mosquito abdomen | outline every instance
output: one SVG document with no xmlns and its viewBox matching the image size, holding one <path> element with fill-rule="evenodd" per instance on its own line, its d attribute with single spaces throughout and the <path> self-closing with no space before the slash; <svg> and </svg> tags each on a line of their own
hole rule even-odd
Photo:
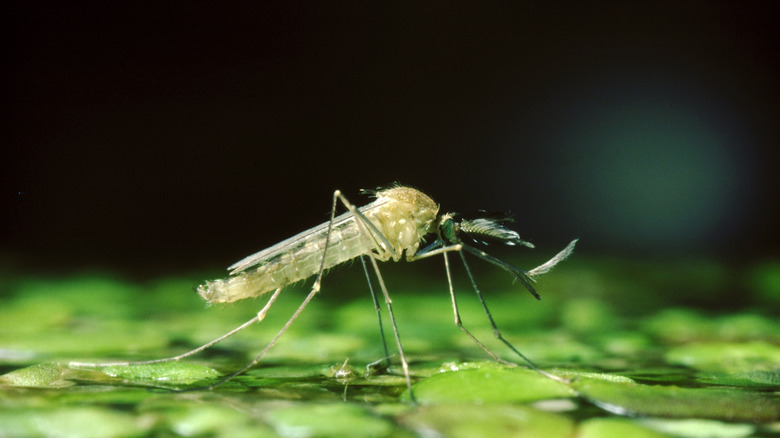
<svg viewBox="0 0 780 438">
<path fill-rule="evenodd" d="M 328 269 L 366 253 L 366 247 L 361 238 L 360 231 L 353 220 L 338 228 L 332 230 L 329 246 L 323 266 L 322 254 L 325 246 L 325 234 L 312 236 L 305 244 L 257 267 L 223 279 L 208 281 L 198 287 L 198 293 L 210 303 L 226 303 L 248 298 L 257 297 L 274 290 L 306 279 L 318 273 L 321 267 Z"/>
</svg>

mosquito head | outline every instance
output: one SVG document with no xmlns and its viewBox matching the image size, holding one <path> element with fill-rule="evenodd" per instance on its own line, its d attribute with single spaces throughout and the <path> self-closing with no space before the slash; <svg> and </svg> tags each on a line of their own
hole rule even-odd
<svg viewBox="0 0 780 438">
<path fill-rule="evenodd" d="M 532 243 L 522 240 L 517 232 L 506 227 L 505 224 L 513 221 L 510 217 L 503 215 L 488 215 L 482 212 L 486 216 L 473 219 L 462 219 L 456 222 L 454 213 L 447 213 L 442 215 L 439 220 L 439 233 L 441 238 L 446 241 L 452 243 L 461 243 L 464 241 L 469 241 L 480 244 L 497 243 L 508 245 L 522 245 L 531 248 L 535 248 Z"/>
<path fill-rule="evenodd" d="M 457 235 L 459 227 L 459 224 L 453 220 L 454 213 L 444 213 L 439 217 L 438 224 L 438 233 L 441 240 L 452 243 L 458 243 L 459 241 Z"/>
</svg>

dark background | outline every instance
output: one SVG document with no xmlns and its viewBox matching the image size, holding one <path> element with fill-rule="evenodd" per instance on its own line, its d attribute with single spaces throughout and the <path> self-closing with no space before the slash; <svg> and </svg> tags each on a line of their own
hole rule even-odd
<svg viewBox="0 0 780 438">
<path fill-rule="evenodd" d="M 99 267 L 150 273 L 201 267 L 219 268 L 327 219 L 333 190 L 339 188 L 359 205 L 367 202 L 357 191 L 398 181 L 422 189 L 447 211 L 511 210 L 519 232 L 549 256 L 575 237 L 582 238 L 579 251 L 627 257 L 708 254 L 740 261 L 778 255 L 778 184 L 776 151 L 780 137 L 780 2 L 695 1 L 548 5 L 544 2 L 509 2 L 490 6 L 452 2 L 376 4 L 372 2 L 266 3 L 162 2 L 158 3 L 116 2 L 89 6 L 20 2 L 6 10 L 3 147 L 0 157 L 2 191 L 0 250 L 6 265 L 24 269 Z"/>
</svg>

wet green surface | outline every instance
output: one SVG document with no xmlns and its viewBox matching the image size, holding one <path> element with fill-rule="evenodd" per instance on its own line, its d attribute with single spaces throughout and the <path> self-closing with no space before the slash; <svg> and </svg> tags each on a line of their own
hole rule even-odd
<svg viewBox="0 0 780 438">
<path fill-rule="evenodd" d="M 373 307 L 358 266 L 338 270 L 327 277 L 323 291 L 255 369 L 213 390 L 197 390 L 251 360 L 293 312 L 306 292 L 305 285 L 284 292 L 264 321 L 202 353 L 173 363 L 95 368 L 69 365 L 74 362 L 156 359 L 179 354 L 219 336 L 248 319 L 264 305 L 263 299 L 207 308 L 191 289 L 205 275 L 132 282 L 115 275 L 82 273 L 46 278 L 4 274 L 0 321 L 0 436 L 287 436 L 404 436 L 657 437 L 663 436 L 706 437 L 780 436 L 780 263 L 769 261 L 738 269 L 709 260 L 634 262 L 581 256 L 562 265 L 539 281 L 540 303 L 493 269 L 475 269 L 495 320 L 508 340 L 545 370 L 561 378 L 558 382 L 530 370 L 495 363 L 455 326 L 441 266 L 436 263 L 394 264 L 384 270 L 393 295 L 397 320 L 413 375 L 416 404 L 412 404 L 396 354 L 389 369 L 365 366 L 384 357 Z M 468 328 L 504 360 L 520 362 L 495 338 L 480 306 L 458 273 L 460 315 Z M 390 354 L 396 350 L 388 329 Z"/>
</svg>

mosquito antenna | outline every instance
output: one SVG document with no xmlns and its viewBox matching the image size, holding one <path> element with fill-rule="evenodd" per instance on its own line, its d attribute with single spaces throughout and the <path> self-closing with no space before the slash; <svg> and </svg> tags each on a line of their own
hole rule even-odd
<svg viewBox="0 0 780 438">
<path fill-rule="evenodd" d="M 533 277 L 544 274 L 548 272 L 556 265 L 567 258 L 571 255 L 573 251 L 575 246 L 579 239 L 574 239 L 566 247 L 552 258 L 543 264 L 533 269 L 526 274 L 533 279 Z"/>
</svg>

